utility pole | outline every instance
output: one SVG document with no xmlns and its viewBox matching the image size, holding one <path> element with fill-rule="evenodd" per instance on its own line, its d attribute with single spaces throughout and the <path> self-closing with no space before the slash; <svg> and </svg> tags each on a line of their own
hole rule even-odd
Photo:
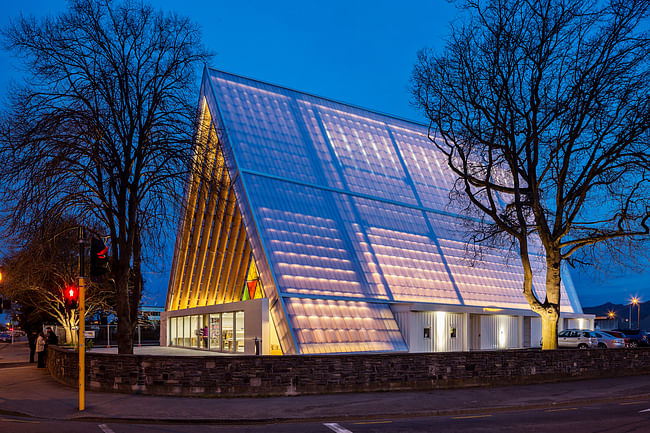
<svg viewBox="0 0 650 433">
<path fill-rule="evenodd" d="M 79 411 L 85 411 L 85 229 L 79 226 L 79 256 L 78 289 L 78 333 L 79 375 Z"/>
</svg>

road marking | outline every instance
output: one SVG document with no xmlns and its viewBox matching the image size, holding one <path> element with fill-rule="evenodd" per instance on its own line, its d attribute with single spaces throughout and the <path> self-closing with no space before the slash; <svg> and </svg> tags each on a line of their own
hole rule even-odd
<svg viewBox="0 0 650 433">
<path fill-rule="evenodd" d="M 356 422 L 352 424 L 358 425 L 375 424 L 384 424 L 391 423 L 393 422 L 389 420 L 387 421 L 376 421 L 360 422 Z"/>
<path fill-rule="evenodd" d="M 650 412 L 650 409 L 647 409 L 639 411 L 639 413 Z"/>
<path fill-rule="evenodd" d="M 114 433 L 114 431 L 105 424 L 98 425 L 98 427 L 105 433 Z"/>
<path fill-rule="evenodd" d="M 344 428 L 339 425 L 340 424 L 334 423 L 324 423 L 323 425 L 327 427 L 331 430 L 337 433 L 352 433 L 351 431 Z"/>
<path fill-rule="evenodd" d="M 4 422 L 8 422 L 27 423 L 41 423 L 38 421 L 30 421 L 26 420 L 14 419 L 0 418 L 0 421 Z"/>
<path fill-rule="evenodd" d="M 628 405 L 643 404 L 647 403 L 647 400 L 643 401 L 637 401 L 629 402 L 619 403 L 619 405 Z"/>
<path fill-rule="evenodd" d="M 547 412 L 554 412 L 565 411 L 572 410 L 576 410 L 578 409 L 574 407 L 572 408 L 565 408 L 551 409 L 544 411 Z"/>
<path fill-rule="evenodd" d="M 451 417 L 454 419 L 464 419 L 479 418 L 490 417 L 493 415 L 489 414 L 485 414 L 487 415 L 475 415 L 463 416 Z"/>
</svg>

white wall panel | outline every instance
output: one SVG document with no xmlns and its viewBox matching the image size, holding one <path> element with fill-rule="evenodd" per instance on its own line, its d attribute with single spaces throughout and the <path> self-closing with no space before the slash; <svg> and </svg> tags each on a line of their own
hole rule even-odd
<svg viewBox="0 0 650 433">
<path fill-rule="evenodd" d="M 409 318 L 410 323 L 409 330 L 409 352 L 432 352 L 461 351 L 466 349 L 467 344 L 465 340 L 467 336 L 465 314 L 436 311 L 438 312 L 430 311 L 428 312 L 411 312 Z M 428 332 L 428 338 L 424 337 L 426 332 Z"/>
<path fill-rule="evenodd" d="M 480 349 L 486 350 L 489 349 L 504 349 L 521 347 L 519 340 L 519 327 L 520 321 L 518 316 L 494 315 L 481 315 Z"/>
<path fill-rule="evenodd" d="M 592 321 L 587 319 L 575 319 L 571 318 L 565 320 L 566 324 L 567 324 L 566 329 L 592 329 Z"/>
</svg>

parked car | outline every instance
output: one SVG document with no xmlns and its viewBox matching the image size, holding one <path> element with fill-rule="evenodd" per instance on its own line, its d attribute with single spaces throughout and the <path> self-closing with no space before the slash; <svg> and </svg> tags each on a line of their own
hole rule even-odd
<svg viewBox="0 0 650 433">
<path fill-rule="evenodd" d="M 602 331 L 594 331 L 590 333 L 591 337 L 595 339 L 595 347 L 600 348 L 626 348 L 625 340 L 622 338 L 613 336 L 606 332 Z"/>
<path fill-rule="evenodd" d="M 636 329 L 615 329 L 614 331 L 622 332 L 628 339 L 628 346 L 631 348 L 642 346 L 650 346 L 650 343 L 647 331 Z"/>
<path fill-rule="evenodd" d="M 10 333 L 0 333 L 0 342 L 10 342 L 12 341 L 12 337 Z"/>
<path fill-rule="evenodd" d="M 592 331 L 588 330 L 574 329 L 568 329 L 561 331 L 558 335 L 558 347 L 567 347 L 585 349 L 593 347 L 597 347 L 597 339 L 591 336 Z"/>
<path fill-rule="evenodd" d="M 629 345 L 629 340 L 625 335 L 624 333 L 618 331 L 610 330 L 602 330 L 602 332 L 606 332 L 608 334 L 618 338 L 622 338 L 624 340 L 625 346 L 626 347 L 630 346 Z"/>
</svg>

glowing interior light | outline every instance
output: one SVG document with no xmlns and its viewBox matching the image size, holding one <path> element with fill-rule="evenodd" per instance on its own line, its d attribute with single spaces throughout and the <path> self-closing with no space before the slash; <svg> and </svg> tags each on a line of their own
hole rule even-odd
<svg viewBox="0 0 650 433">
<path fill-rule="evenodd" d="M 499 335 L 498 339 L 499 343 L 499 348 L 505 348 L 506 346 L 506 334 L 504 329 L 502 327 L 499 331 Z"/>
<path fill-rule="evenodd" d="M 436 347 L 436 351 L 444 351 L 446 344 L 446 328 L 445 324 L 446 320 L 446 313 L 441 311 L 435 311 L 436 327 L 436 341 L 435 343 Z"/>
</svg>

